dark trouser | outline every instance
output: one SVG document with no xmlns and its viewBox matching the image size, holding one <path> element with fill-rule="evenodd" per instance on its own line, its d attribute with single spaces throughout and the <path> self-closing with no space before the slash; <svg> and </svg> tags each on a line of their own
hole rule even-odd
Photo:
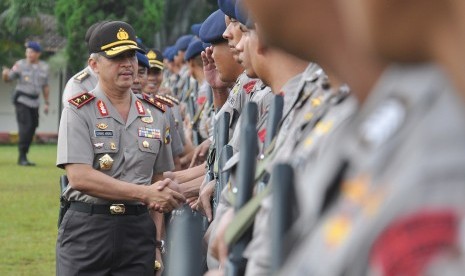
<svg viewBox="0 0 465 276">
<path fill-rule="evenodd" d="M 37 126 L 38 128 L 39 110 L 38 108 L 32 108 L 25 105 L 21 103 L 15 103 L 16 117 L 18 125 L 19 131 L 19 148 L 20 158 L 25 157 L 29 150 L 30 145 L 32 142 Z"/>
<path fill-rule="evenodd" d="M 140 215 L 116 216 L 84 213 L 72 210 L 68 210 L 64 217 L 59 229 L 56 250 L 56 275 L 62 276 L 79 275 L 125 275 L 154 275 L 155 247 L 155 225 L 148 212 Z"/>
</svg>

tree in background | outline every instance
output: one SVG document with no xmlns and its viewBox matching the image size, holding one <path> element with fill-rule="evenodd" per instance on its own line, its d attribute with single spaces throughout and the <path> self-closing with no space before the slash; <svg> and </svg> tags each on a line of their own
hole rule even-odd
<svg viewBox="0 0 465 276">
<path fill-rule="evenodd" d="M 121 20 L 130 23 L 136 31 L 136 34 L 143 39 L 145 43 L 153 44 L 154 33 L 159 29 L 163 15 L 164 0 L 144 0 L 140 1 L 124 0 L 104 0 L 100 1 L 88 0 L 56 0 L 55 11 L 59 26 L 59 31 L 67 38 L 67 42 L 65 50 L 68 62 L 68 75 L 70 76 L 82 69 L 86 64 L 88 56 L 88 52 L 84 41 L 84 37 L 88 27 L 96 22 L 104 20 Z"/>
<path fill-rule="evenodd" d="M 44 33 L 44 29 L 39 18 L 39 15 L 49 12 L 52 8 L 54 4 L 54 0 L 0 0 L 0 65 L 11 66 L 19 58 L 24 57 L 24 42 L 28 39 L 40 37 Z M 49 53 L 44 53 L 43 57 L 45 58 Z"/>
</svg>

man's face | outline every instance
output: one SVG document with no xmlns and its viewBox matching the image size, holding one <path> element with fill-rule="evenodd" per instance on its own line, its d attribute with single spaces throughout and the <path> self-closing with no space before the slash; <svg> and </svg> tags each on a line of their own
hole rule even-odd
<svg viewBox="0 0 465 276">
<path fill-rule="evenodd" d="M 178 51 L 177 55 L 174 58 L 174 64 L 179 67 L 182 66 L 182 65 L 184 61 L 184 56 L 185 52 L 183 51 Z"/>
<path fill-rule="evenodd" d="M 232 52 L 229 49 L 227 42 L 221 42 L 223 43 L 214 44 L 212 47 L 213 51 L 212 56 L 215 62 L 215 64 L 220 76 L 220 79 L 224 82 L 234 82 L 237 78 L 240 73 L 238 74 L 243 68 L 234 60 Z"/>
<path fill-rule="evenodd" d="M 239 59 L 238 52 L 238 51 L 236 47 L 240 40 L 241 40 L 242 34 L 240 27 L 241 24 L 236 20 L 226 15 L 225 17 L 226 29 L 224 33 L 223 34 L 223 38 L 227 40 L 228 40 L 228 45 L 233 54 L 234 59 L 238 62 L 239 62 L 238 57 Z"/>
<path fill-rule="evenodd" d="M 150 68 L 147 75 L 147 80 L 146 84 L 143 88 L 143 92 L 150 94 L 157 94 L 161 84 L 163 80 L 163 74 L 161 70 L 157 68 Z"/>
<path fill-rule="evenodd" d="M 334 0 L 320 1 L 322 0 L 289 0 L 285 1 L 279 0 L 244 0 L 244 3 L 251 13 L 256 23 L 261 26 L 264 31 L 260 33 L 267 45 L 278 47 L 283 49 L 288 52 L 305 59 L 310 60 L 314 60 L 314 47 L 321 48 L 327 47 L 328 43 L 328 38 L 334 37 L 331 28 L 332 24 L 336 24 L 338 20 L 333 10 Z"/>
<path fill-rule="evenodd" d="M 131 88 L 134 93 L 139 94 L 142 92 L 142 88 L 146 85 L 147 79 L 147 68 L 139 64 L 137 72 L 137 76 Z"/>
<path fill-rule="evenodd" d="M 428 42 L 426 39 L 426 33 L 433 29 L 430 23 L 441 12 L 443 3 L 442 1 L 395 0 L 357 0 L 351 1 L 337 0 L 345 24 L 348 28 L 348 32 L 352 40 L 359 44 L 358 46 L 374 52 L 386 58 L 401 61 L 421 61 L 425 59 L 427 55 Z"/>
<path fill-rule="evenodd" d="M 137 76 L 138 64 L 136 56 L 134 51 L 127 51 L 119 55 L 110 59 L 102 56 L 91 62 L 91 66 L 94 71 L 99 74 L 99 80 L 104 85 L 108 87 L 114 87 L 120 90 L 126 90 L 130 89 L 134 81 Z"/>
<path fill-rule="evenodd" d="M 241 24 L 242 37 L 236 47 L 239 53 L 239 63 L 243 66 L 248 77 L 253 78 L 257 78 L 258 76 L 256 74 L 251 62 L 251 56 L 257 54 L 256 49 L 251 49 L 250 44 L 250 39 L 251 31 L 245 26 Z"/>
<path fill-rule="evenodd" d="M 38 61 L 40 57 L 41 53 L 34 50 L 30 48 L 26 48 L 26 50 L 25 54 L 26 58 L 30 63 L 34 63 Z"/>
</svg>

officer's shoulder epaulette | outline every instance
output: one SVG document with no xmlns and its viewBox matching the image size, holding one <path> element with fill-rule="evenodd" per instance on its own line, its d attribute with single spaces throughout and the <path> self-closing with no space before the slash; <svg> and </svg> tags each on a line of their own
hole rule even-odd
<svg viewBox="0 0 465 276">
<path fill-rule="evenodd" d="M 180 102 L 179 101 L 177 98 L 171 95 L 165 95 L 165 97 L 169 99 L 175 103 L 175 104 L 179 105 Z"/>
<path fill-rule="evenodd" d="M 78 95 L 68 100 L 68 102 L 75 106 L 79 109 L 80 108 L 91 101 L 96 97 L 88 92 L 84 92 L 84 93 Z"/>
<path fill-rule="evenodd" d="M 80 83 L 89 77 L 91 75 L 87 72 L 85 71 L 83 72 L 82 72 L 74 77 L 74 79 L 75 81 Z"/>
<path fill-rule="evenodd" d="M 163 96 L 159 95 L 155 95 L 154 98 L 164 104 L 170 107 L 173 107 L 174 106 L 173 102 L 169 99 Z"/>
<path fill-rule="evenodd" d="M 165 107 L 161 102 L 157 100 L 153 97 L 150 96 L 146 94 L 143 94 L 143 100 L 160 110 L 160 111 L 165 112 Z"/>
</svg>

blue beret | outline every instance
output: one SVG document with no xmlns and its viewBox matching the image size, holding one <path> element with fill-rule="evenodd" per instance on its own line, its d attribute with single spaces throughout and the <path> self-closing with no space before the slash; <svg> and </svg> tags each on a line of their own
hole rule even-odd
<svg viewBox="0 0 465 276">
<path fill-rule="evenodd" d="M 248 12 L 243 5 L 243 1 L 241 0 L 236 0 L 235 6 L 235 10 L 236 18 L 241 24 L 246 25 L 248 20 L 249 15 Z"/>
<path fill-rule="evenodd" d="M 26 43 L 26 48 L 29 48 L 35 51 L 36 52 L 41 52 L 42 50 L 40 44 L 34 41 L 31 41 Z"/>
<path fill-rule="evenodd" d="M 199 35 L 199 33 L 202 23 L 197 23 L 199 24 L 193 24 L 191 27 L 192 34 L 193 34 L 198 37 Z"/>
<path fill-rule="evenodd" d="M 173 60 L 174 62 L 174 57 L 176 56 L 177 52 L 176 46 L 175 48 L 173 45 L 173 47 L 169 49 L 168 54 L 166 56 L 168 60 L 172 62 Z"/>
<path fill-rule="evenodd" d="M 162 54 L 163 54 L 164 57 L 167 57 L 173 46 L 169 46 L 167 47 L 166 47 Z"/>
<path fill-rule="evenodd" d="M 186 51 L 187 48 L 189 44 L 193 37 L 193 35 L 185 35 L 183 36 L 179 37 L 175 44 L 176 50 L 179 51 Z"/>
<path fill-rule="evenodd" d="M 218 0 L 218 5 L 219 7 L 224 13 L 225 14 L 232 18 L 236 19 L 237 18 L 235 12 L 235 4 L 236 0 Z"/>
<path fill-rule="evenodd" d="M 150 68 L 149 60 L 148 60 L 147 56 L 137 51 L 136 50 L 137 61 L 138 59 L 138 64 L 143 66 L 147 68 Z"/>
<path fill-rule="evenodd" d="M 206 43 L 213 43 L 211 44 L 222 42 L 224 41 L 223 34 L 226 29 L 225 19 L 224 21 L 225 14 L 220 10 L 218 10 L 213 13 L 205 20 L 200 29 L 199 36 L 202 41 Z"/>
<path fill-rule="evenodd" d="M 193 39 L 189 45 L 186 51 L 184 58 L 185 61 L 187 61 L 201 54 L 202 51 L 204 51 L 204 48 L 202 43 L 203 42 L 198 39 Z"/>
</svg>

